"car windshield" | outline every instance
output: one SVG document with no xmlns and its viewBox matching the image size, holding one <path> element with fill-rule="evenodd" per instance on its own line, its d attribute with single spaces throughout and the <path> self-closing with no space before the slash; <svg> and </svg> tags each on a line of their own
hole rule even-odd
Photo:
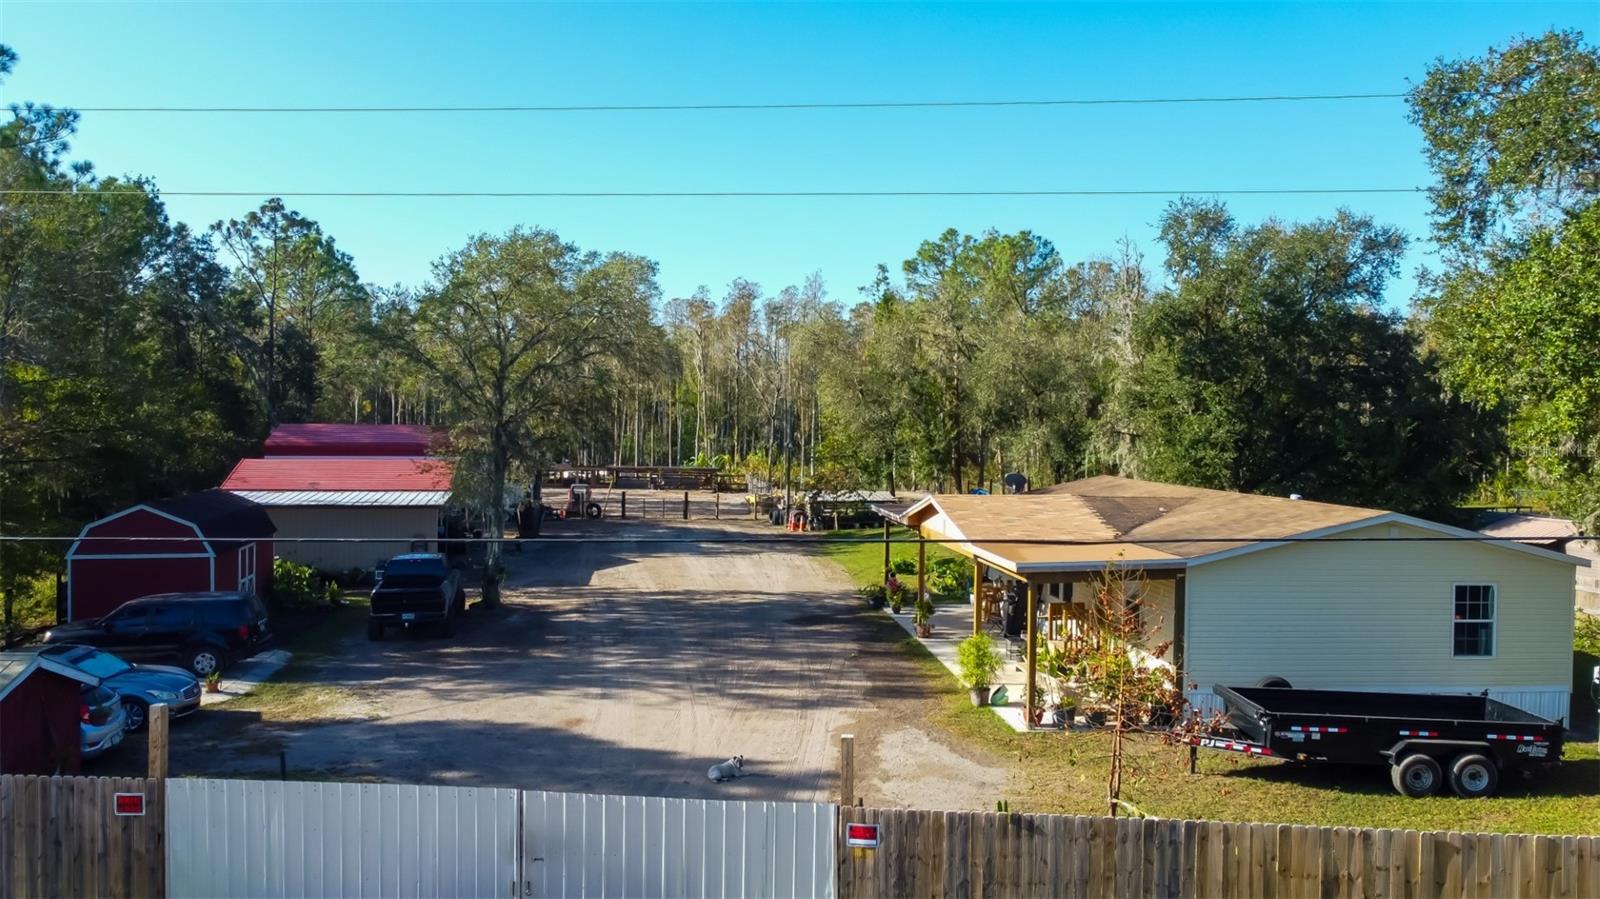
<svg viewBox="0 0 1600 899">
<path fill-rule="evenodd" d="M 103 678 L 110 677 L 132 670 L 132 666 L 115 655 L 103 652 L 89 652 L 76 657 L 71 660 L 72 664 L 84 671 L 97 677 Z"/>
</svg>

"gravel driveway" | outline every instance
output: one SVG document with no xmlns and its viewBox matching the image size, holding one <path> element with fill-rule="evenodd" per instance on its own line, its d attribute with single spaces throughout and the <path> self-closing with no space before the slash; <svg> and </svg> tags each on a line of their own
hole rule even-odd
<svg viewBox="0 0 1600 899">
<path fill-rule="evenodd" d="M 501 611 L 472 610 L 454 638 L 395 636 L 375 644 L 356 634 L 314 673 L 314 681 L 347 689 L 358 699 L 306 722 L 251 725 L 231 740 L 174 740 L 174 772 L 275 774 L 282 748 L 292 770 L 333 778 L 691 797 L 826 800 L 835 788 L 838 733 L 856 732 L 860 790 L 872 801 L 951 807 L 990 805 L 1005 781 L 992 767 L 960 757 L 917 729 L 919 703 L 929 702 L 926 678 L 864 618 L 841 569 L 820 555 L 781 542 L 741 545 L 698 542 L 707 538 L 782 534 L 777 529 L 744 523 L 603 521 L 555 525 L 625 542 L 548 544 L 508 557 L 509 574 Z M 744 754 L 749 776 L 723 785 L 708 782 L 706 768 L 734 754 Z M 692 540 L 685 543 L 648 543 L 662 537 Z"/>
</svg>

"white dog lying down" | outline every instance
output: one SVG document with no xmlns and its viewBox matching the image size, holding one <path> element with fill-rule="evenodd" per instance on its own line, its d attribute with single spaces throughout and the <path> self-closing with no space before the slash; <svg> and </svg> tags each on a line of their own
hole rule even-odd
<svg viewBox="0 0 1600 899">
<path fill-rule="evenodd" d="M 741 755 L 737 755 L 724 762 L 711 766 L 708 770 L 708 778 L 713 782 L 719 783 L 741 777 L 746 775 L 743 769 L 745 758 Z"/>
</svg>

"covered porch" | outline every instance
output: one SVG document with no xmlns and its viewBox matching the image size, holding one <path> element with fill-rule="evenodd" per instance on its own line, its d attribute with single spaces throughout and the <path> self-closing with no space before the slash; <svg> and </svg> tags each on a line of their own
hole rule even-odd
<svg viewBox="0 0 1600 899">
<path fill-rule="evenodd" d="M 884 577 L 889 577 L 891 524 L 899 524 L 917 533 L 917 584 L 925 583 L 928 543 L 937 543 L 970 561 L 972 588 L 967 606 L 942 606 L 936 611 L 932 636 L 916 638 L 958 678 L 957 646 L 969 635 L 990 632 L 1006 658 L 995 686 L 1006 686 L 1007 703 L 992 708 L 1018 732 L 1037 728 L 1043 715 L 1039 651 L 1042 645 L 1060 649 L 1094 639 L 1090 612 L 1097 580 L 1112 566 L 1134 578 L 1141 606 L 1149 608 L 1152 643 L 1170 644 L 1158 662 L 1183 671 L 1184 572 L 1187 559 L 1150 547 L 1122 542 L 1106 522 L 1084 508 L 1078 497 L 1059 495 L 930 496 L 904 509 L 879 509 L 884 519 Z M 896 616 L 897 623 L 916 636 L 908 616 Z"/>
</svg>

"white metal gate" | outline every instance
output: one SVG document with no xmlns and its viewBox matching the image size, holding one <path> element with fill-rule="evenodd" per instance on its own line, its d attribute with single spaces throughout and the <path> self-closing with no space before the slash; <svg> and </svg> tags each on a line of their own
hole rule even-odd
<svg viewBox="0 0 1600 899">
<path fill-rule="evenodd" d="M 167 781 L 167 880 L 169 897 L 238 897 L 503 897 L 512 895 L 517 883 L 517 790 L 373 784 L 309 783 L 173 778 Z"/>
<path fill-rule="evenodd" d="M 525 791 L 522 795 L 523 835 L 523 899 L 623 897 L 834 897 L 836 806 L 810 803 L 698 800 Z"/>
</svg>

